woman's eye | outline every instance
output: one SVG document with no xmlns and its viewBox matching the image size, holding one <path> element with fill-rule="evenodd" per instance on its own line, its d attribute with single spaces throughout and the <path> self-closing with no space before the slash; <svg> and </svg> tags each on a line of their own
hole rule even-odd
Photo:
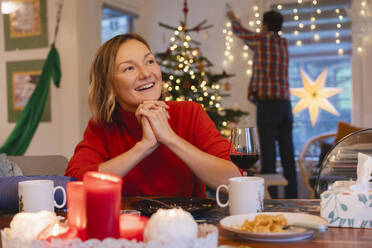
<svg viewBox="0 0 372 248">
<path fill-rule="evenodd" d="M 150 61 L 149 59 L 147 63 L 150 64 L 154 64 L 155 62 L 155 60 L 154 59 L 150 59 Z"/>
<path fill-rule="evenodd" d="M 130 71 L 134 70 L 134 66 L 130 66 L 125 68 L 124 69 L 123 71 L 125 71 L 123 72 Z"/>
</svg>

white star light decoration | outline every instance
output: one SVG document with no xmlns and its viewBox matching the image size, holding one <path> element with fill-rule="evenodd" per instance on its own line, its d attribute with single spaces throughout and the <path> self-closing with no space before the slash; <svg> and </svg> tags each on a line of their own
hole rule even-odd
<svg viewBox="0 0 372 248">
<path fill-rule="evenodd" d="M 341 88 L 337 88 L 333 87 L 325 88 L 325 82 L 328 69 L 326 67 L 314 82 L 300 67 L 300 72 L 304 88 L 294 88 L 290 89 L 290 93 L 300 98 L 300 101 L 296 105 L 293 110 L 294 114 L 308 108 L 312 125 L 314 127 L 318 117 L 319 107 L 337 116 L 340 114 L 338 112 L 332 104 L 327 98 L 328 98 L 339 93 L 344 90 Z"/>
</svg>

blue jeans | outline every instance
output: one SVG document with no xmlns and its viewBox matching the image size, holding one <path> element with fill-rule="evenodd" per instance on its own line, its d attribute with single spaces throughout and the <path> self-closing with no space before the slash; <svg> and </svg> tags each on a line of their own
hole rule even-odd
<svg viewBox="0 0 372 248">
<path fill-rule="evenodd" d="M 293 121 L 292 110 L 290 101 L 286 100 L 259 100 L 257 103 L 257 122 L 261 153 L 261 164 L 262 166 L 261 173 L 266 174 L 271 174 L 276 173 L 276 142 L 278 142 L 280 154 L 284 175 L 288 182 L 288 186 L 285 187 L 285 198 L 297 198 L 297 179 L 292 136 L 292 131 Z M 277 187 L 270 187 L 269 191 L 272 198 L 278 198 Z"/>
</svg>

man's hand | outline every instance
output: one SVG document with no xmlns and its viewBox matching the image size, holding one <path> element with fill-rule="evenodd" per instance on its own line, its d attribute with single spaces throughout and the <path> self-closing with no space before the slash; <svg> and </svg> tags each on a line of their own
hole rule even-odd
<svg viewBox="0 0 372 248">
<path fill-rule="evenodd" d="M 241 23 L 241 20 L 235 16 L 235 13 L 231 10 L 230 10 L 226 12 L 227 17 L 232 21 L 237 21 L 235 22 Z"/>
</svg>

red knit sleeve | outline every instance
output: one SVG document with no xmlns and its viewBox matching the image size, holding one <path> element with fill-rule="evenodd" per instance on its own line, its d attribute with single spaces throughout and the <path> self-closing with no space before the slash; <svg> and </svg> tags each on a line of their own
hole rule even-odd
<svg viewBox="0 0 372 248">
<path fill-rule="evenodd" d="M 104 132 L 101 126 L 94 121 L 90 120 L 84 134 L 84 139 L 76 146 L 73 157 L 69 161 L 65 174 L 66 176 L 70 176 L 75 178 L 79 180 L 83 180 L 83 175 L 88 171 L 97 171 L 100 163 L 107 160 L 109 156 L 108 152 L 105 148 L 104 141 Z"/>
<path fill-rule="evenodd" d="M 256 50 L 260 39 L 260 34 L 256 33 L 244 28 L 239 22 L 235 21 L 233 21 L 232 24 L 232 29 L 233 33 L 241 39 L 242 39 L 244 43 L 248 45 L 251 49 Z"/>
<path fill-rule="evenodd" d="M 229 160 L 229 143 L 227 139 L 223 138 L 219 130 L 215 126 L 215 125 L 206 112 L 205 112 L 200 104 L 193 104 L 195 113 L 194 136 L 194 145 L 201 150 L 210 154 L 224 159 Z"/>
</svg>

